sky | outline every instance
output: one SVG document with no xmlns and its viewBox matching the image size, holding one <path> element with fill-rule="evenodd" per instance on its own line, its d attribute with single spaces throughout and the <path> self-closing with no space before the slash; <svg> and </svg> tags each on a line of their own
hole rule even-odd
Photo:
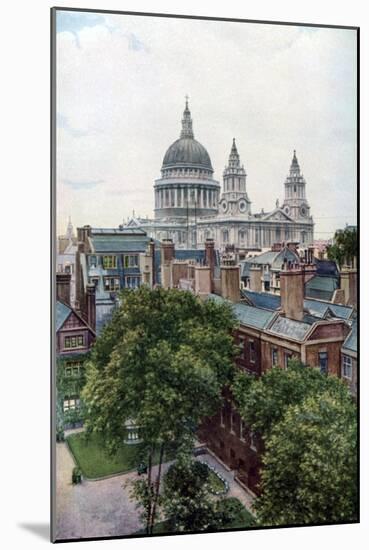
<svg viewBox="0 0 369 550">
<path fill-rule="evenodd" d="M 154 200 L 153 185 L 160 172 L 163 157 L 170 144 L 179 137 L 186 93 L 188 95 L 195 137 L 208 150 L 214 170 L 214 177 L 222 183 L 222 175 L 234 137 L 247 174 L 247 189 L 253 212 L 273 210 L 277 199 L 283 202 L 285 180 L 295 148 L 306 183 L 306 194 L 315 223 L 315 239 L 330 238 L 336 229 L 356 222 L 356 34 L 354 30 L 304 27 L 248 23 L 57 11 L 57 144 L 57 233 L 63 235 L 70 215 L 74 226 L 115 227 L 132 215 L 153 217 Z"/>
</svg>

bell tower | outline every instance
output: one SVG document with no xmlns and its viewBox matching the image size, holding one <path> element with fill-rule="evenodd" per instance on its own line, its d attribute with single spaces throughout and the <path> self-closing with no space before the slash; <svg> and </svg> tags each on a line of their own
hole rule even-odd
<svg viewBox="0 0 369 550">
<path fill-rule="evenodd" d="M 294 151 L 289 173 L 285 181 L 285 195 L 284 202 L 282 207 L 288 216 L 296 220 L 307 220 L 310 216 L 310 208 L 306 198 L 306 182 L 300 170 L 300 169 L 295 150 Z"/>
<path fill-rule="evenodd" d="M 223 174 L 223 192 L 220 201 L 220 214 L 227 214 L 237 215 L 241 214 L 249 214 L 251 210 L 251 202 L 248 197 L 246 190 L 246 177 L 247 175 L 243 165 L 240 164 L 240 159 L 234 137 L 229 157 L 228 164 L 225 168 Z"/>
</svg>

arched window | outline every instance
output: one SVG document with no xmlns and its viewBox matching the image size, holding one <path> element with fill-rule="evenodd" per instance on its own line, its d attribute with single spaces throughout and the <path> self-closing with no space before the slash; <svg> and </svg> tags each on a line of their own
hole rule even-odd
<svg viewBox="0 0 369 550">
<path fill-rule="evenodd" d="M 223 244 L 224 243 L 228 243 L 229 239 L 229 234 L 228 230 L 223 230 L 222 235 Z"/>
</svg>

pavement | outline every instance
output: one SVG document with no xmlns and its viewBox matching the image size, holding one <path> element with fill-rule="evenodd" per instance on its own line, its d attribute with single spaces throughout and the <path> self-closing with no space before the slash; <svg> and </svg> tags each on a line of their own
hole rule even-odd
<svg viewBox="0 0 369 550">
<path fill-rule="evenodd" d="M 92 537 L 123 536 L 135 533 L 142 528 L 139 518 L 139 513 L 134 502 L 129 497 L 129 489 L 126 484 L 137 477 L 137 473 L 128 473 L 97 481 L 84 480 L 81 484 L 73 485 L 71 480 L 73 467 L 75 463 L 66 443 L 56 443 L 56 489 L 57 493 L 56 504 L 56 539 L 78 539 Z M 226 496 L 235 496 L 243 503 L 245 507 L 251 510 L 252 498 L 234 479 L 233 472 L 227 470 L 211 454 L 204 454 L 196 458 L 197 460 L 205 461 L 214 468 L 228 481 L 230 488 Z M 169 468 L 170 462 L 163 466 L 163 474 Z M 157 468 L 153 467 L 154 476 Z"/>
</svg>

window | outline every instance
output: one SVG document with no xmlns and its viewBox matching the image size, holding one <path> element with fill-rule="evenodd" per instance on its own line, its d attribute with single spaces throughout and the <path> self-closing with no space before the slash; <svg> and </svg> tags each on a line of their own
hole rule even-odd
<svg viewBox="0 0 369 550">
<path fill-rule="evenodd" d="M 245 441 L 246 439 L 247 427 L 246 423 L 242 420 L 240 422 L 240 435 L 239 437 L 241 441 Z"/>
<path fill-rule="evenodd" d="M 125 287 L 128 288 L 138 288 L 140 285 L 140 276 L 128 276 L 126 277 L 125 278 Z"/>
<path fill-rule="evenodd" d="M 64 347 L 67 349 L 72 349 L 85 346 L 84 345 L 84 336 L 82 335 L 78 335 L 74 336 L 66 336 L 64 340 Z"/>
<path fill-rule="evenodd" d="M 240 350 L 240 357 L 244 357 L 245 353 L 245 337 L 241 335 L 239 335 L 238 338 L 238 346 Z"/>
<path fill-rule="evenodd" d="M 220 411 L 220 423 L 221 427 L 225 427 L 225 422 L 224 407 L 222 407 Z"/>
<path fill-rule="evenodd" d="M 79 361 L 68 361 L 65 368 L 65 372 L 66 376 L 71 377 L 71 376 L 75 377 L 79 376 L 81 367 L 82 367 L 82 363 Z"/>
<path fill-rule="evenodd" d="M 229 238 L 229 235 L 228 230 L 224 230 L 222 233 L 222 238 L 224 243 L 227 243 Z"/>
<path fill-rule="evenodd" d="M 125 255 L 124 258 L 124 267 L 127 268 L 131 268 L 138 267 L 139 265 L 139 258 L 138 254 L 133 254 L 135 255 Z"/>
<path fill-rule="evenodd" d="M 256 359 L 256 355 L 255 344 L 253 340 L 250 340 L 249 343 L 249 349 L 250 359 L 250 363 L 255 363 Z"/>
<path fill-rule="evenodd" d="M 342 373 L 341 371 L 342 377 L 343 377 L 350 380 L 352 379 L 352 358 L 348 356 L 344 355 L 342 357 Z"/>
<path fill-rule="evenodd" d="M 230 420 L 230 432 L 233 434 L 235 434 L 235 426 L 237 419 L 236 420 L 236 415 L 232 412 L 231 411 Z"/>
<path fill-rule="evenodd" d="M 93 255 L 90 255 L 88 260 L 89 262 L 89 266 L 91 267 L 95 267 L 96 269 L 97 265 L 97 256 Z"/>
<path fill-rule="evenodd" d="M 103 256 L 103 268 L 106 269 L 116 269 L 117 265 L 117 256 L 110 255 L 108 256 Z"/>
<path fill-rule="evenodd" d="M 120 279 L 115 277 L 104 277 L 104 290 L 110 292 L 114 292 L 119 290 L 120 288 Z"/>
<path fill-rule="evenodd" d="M 287 370 L 288 367 L 288 363 L 292 356 L 292 354 L 288 352 L 285 352 L 284 357 L 284 365 Z"/>
<path fill-rule="evenodd" d="M 257 451 L 256 443 L 256 439 L 255 434 L 253 431 L 250 431 L 250 448 L 255 451 Z"/>
<path fill-rule="evenodd" d="M 278 349 L 276 348 L 272 348 L 272 366 L 277 366 L 278 364 Z"/>
<path fill-rule="evenodd" d="M 318 363 L 321 374 L 327 374 L 328 372 L 328 356 L 327 352 L 319 352 L 318 355 Z"/>
<path fill-rule="evenodd" d="M 66 397 L 63 402 L 63 408 L 64 412 L 71 410 L 74 410 L 79 409 L 80 405 L 80 399 L 76 396 L 72 396 L 70 397 Z"/>
</svg>

